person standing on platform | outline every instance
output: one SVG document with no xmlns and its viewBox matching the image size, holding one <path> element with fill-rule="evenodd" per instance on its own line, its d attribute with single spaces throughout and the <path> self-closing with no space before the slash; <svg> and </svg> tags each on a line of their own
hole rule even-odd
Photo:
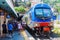
<svg viewBox="0 0 60 40">
<path fill-rule="evenodd" d="M 22 24 L 22 26 L 24 29 L 24 31 L 27 25 L 25 21 L 23 20 L 21 24 Z"/>
<path fill-rule="evenodd" d="M 18 22 L 18 29 L 20 35 L 20 31 L 23 29 L 21 23 Z"/>
<path fill-rule="evenodd" d="M 11 22 L 8 22 L 8 32 L 10 35 L 10 37 L 12 37 L 13 31 L 13 26 Z"/>
<path fill-rule="evenodd" d="M 7 32 L 7 30 L 6 21 L 4 21 L 3 25 L 2 23 L 3 35 L 1 36 L 5 37 Z"/>
</svg>

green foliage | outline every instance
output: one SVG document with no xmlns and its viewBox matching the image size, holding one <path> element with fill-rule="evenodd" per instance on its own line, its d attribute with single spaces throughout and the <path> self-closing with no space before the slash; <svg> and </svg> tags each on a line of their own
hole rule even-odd
<svg viewBox="0 0 60 40">
<path fill-rule="evenodd" d="M 19 7 L 15 7 L 16 12 L 19 12 Z"/>
<path fill-rule="evenodd" d="M 60 13 L 60 7 L 57 7 L 58 12 Z"/>
<path fill-rule="evenodd" d="M 29 8 L 31 6 L 31 2 L 26 2 L 26 4 Z"/>
<path fill-rule="evenodd" d="M 18 6 L 20 7 L 15 7 L 15 9 L 17 12 L 24 13 L 26 11 L 24 6 Z"/>
<path fill-rule="evenodd" d="M 56 6 L 55 4 L 54 8 L 60 13 L 60 6 Z"/>
<path fill-rule="evenodd" d="M 56 35 L 60 36 L 60 28 L 57 27 L 53 29 L 53 33 L 58 34 Z"/>
<path fill-rule="evenodd" d="M 60 4 L 60 0 L 56 0 L 58 4 L 59 2 Z"/>
<path fill-rule="evenodd" d="M 44 3 L 49 3 L 49 0 L 43 0 Z"/>
<path fill-rule="evenodd" d="M 18 3 L 20 4 L 20 6 L 26 7 L 26 4 L 23 2 Z"/>
</svg>

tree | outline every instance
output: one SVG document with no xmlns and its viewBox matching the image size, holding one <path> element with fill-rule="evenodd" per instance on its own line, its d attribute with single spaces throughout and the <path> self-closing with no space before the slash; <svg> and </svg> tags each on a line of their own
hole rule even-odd
<svg viewBox="0 0 60 40">
<path fill-rule="evenodd" d="M 55 9 L 58 10 L 56 11 L 60 13 L 60 7 L 59 6 L 55 6 Z"/>
<path fill-rule="evenodd" d="M 25 11 L 26 11 L 24 6 L 18 6 L 20 7 L 15 7 L 16 12 L 21 13 L 23 13 L 24 15 Z"/>
<path fill-rule="evenodd" d="M 29 8 L 31 6 L 31 2 L 26 2 L 26 4 Z"/>
</svg>

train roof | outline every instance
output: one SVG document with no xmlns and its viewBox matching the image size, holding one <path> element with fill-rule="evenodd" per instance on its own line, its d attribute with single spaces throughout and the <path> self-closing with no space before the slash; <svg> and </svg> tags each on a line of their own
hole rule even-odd
<svg viewBox="0 0 60 40">
<path fill-rule="evenodd" d="M 35 8 L 47 8 L 51 9 L 49 5 L 47 4 L 43 4 L 45 3 L 41 4 L 37 4 L 36 3 Z"/>
<path fill-rule="evenodd" d="M 27 14 L 34 11 L 35 8 L 46 8 L 51 9 L 51 7 L 47 4 L 43 4 L 45 3 L 41 4 L 37 4 L 30 8 L 28 12 L 27 13 Z"/>
</svg>

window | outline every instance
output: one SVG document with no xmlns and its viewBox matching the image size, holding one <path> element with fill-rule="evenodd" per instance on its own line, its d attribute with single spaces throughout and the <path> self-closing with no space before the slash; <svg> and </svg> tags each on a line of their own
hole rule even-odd
<svg viewBox="0 0 60 40">
<path fill-rule="evenodd" d="M 35 16 L 38 18 L 50 18 L 52 14 L 51 10 L 49 9 L 36 9 L 35 12 Z"/>
<path fill-rule="evenodd" d="M 41 16 L 43 15 L 42 9 L 36 9 L 36 15 Z"/>
<path fill-rule="evenodd" d="M 50 17 L 51 15 L 51 10 L 49 9 L 43 9 L 44 13 L 44 17 Z"/>
</svg>

